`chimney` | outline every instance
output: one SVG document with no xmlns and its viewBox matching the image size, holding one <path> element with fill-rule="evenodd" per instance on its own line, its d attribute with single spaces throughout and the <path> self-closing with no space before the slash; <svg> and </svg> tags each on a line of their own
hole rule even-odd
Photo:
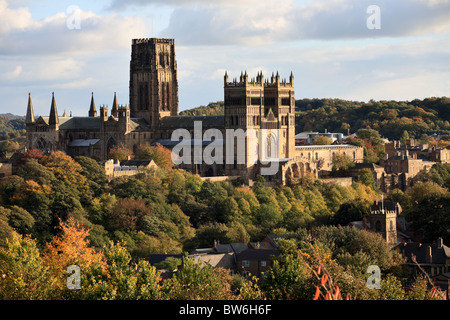
<svg viewBox="0 0 450 320">
<path fill-rule="evenodd" d="M 439 237 L 437 241 L 437 247 L 439 248 L 443 248 L 443 238 L 441 237 Z"/>
<path fill-rule="evenodd" d="M 429 244 L 426 249 L 426 263 L 432 263 L 432 248 Z"/>
</svg>

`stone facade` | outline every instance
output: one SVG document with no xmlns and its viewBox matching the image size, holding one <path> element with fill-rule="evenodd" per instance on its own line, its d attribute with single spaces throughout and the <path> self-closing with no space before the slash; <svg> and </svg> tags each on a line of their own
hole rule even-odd
<svg viewBox="0 0 450 320">
<path fill-rule="evenodd" d="M 30 94 L 28 101 L 26 121 L 28 149 L 38 149 L 48 152 L 61 150 L 72 156 L 89 156 L 102 161 L 108 160 L 109 149 L 122 143 L 135 153 L 140 145 L 158 143 L 172 150 L 178 145 L 182 137 L 174 134 L 180 130 L 189 136 L 189 140 L 182 139 L 191 148 L 183 148 L 183 156 L 192 161 L 185 161 L 177 166 L 204 176 L 238 176 L 247 181 L 252 180 L 267 167 L 275 163 L 276 171 L 267 180 L 285 183 L 291 175 L 299 178 L 309 173 L 318 176 L 320 170 L 330 170 L 333 153 L 348 155 L 355 162 L 363 162 L 363 148 L 346 145 L 295 147 L 295 100 L 294 77 L 292 72 L 288 80 L 280 78 L 278 72 L 266 80 L 260 71 L 255 78 L 250 79 L 247 72 L 242 72 L 240 78 L 231 80 L 226 72 L 224 78 L 224 93 L 225 111 L 223 116 L 178 116 L 178 82 L 174 39 L 133 39 L 130 66 L 129 106 L 118 106 L 115 93 L 110 112 L 107 105 L 101 105 L 98 113 L 92 93 L 87 117 L 59 116 L 55 97 L 53 93 L 49 117 L 35 118 Z M 215 161 L 198 160 L 198 147 L 201 154 L 211 150 Z"/>
<path fill-rule="evenodd" d="M 397 218 L 402 211 L 402 209 L 399 203 L 385 202 L 375 202 L 371 208 L 370 214 L 368 218 L 370 229 L 372 231 L 381 234 L 388 244 L 392 247 L 396 246 L 398 244 L 397 225 Z"/>
</svg>

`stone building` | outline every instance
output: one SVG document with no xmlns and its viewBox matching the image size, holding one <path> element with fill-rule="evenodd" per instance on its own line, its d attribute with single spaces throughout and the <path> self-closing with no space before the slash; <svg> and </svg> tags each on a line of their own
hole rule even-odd
<svg viewBox="0 0 450 320">
<path fill-rule="evenodd" d="M 398 151 L 392 156 L 386 155 L 385 159 L 379 161 L 379 165 L 384 168 L 385 172 L 381 178 L 380 187 L 385 192 L 397 188 L 404 191 L 412 185 L 412 180 L 421 170 L 429 170 L 436 162 L 419 158 L 417 153 L 410 154 L 408 149 L 404 150 Z"/>
<path fill-rule="evenodd" d="M 372 206 L 369 215 L 367 219 L 369 223 L 369 227 L 371 231 L 381 234 L 388 244 L 392 247 L 396 246 L 398 244 L 397 225 L 397 217 L 402 213 L 402 209 L 399 203 L 387 202 L 381 201 L 383 202 L 375 202 Z"/>
<path fill-rule="evenodd" d="M 303 149 L 295 146 L 295 100 L 294 77 L 292 72 L 288 80 L 281 78 L 278 72 L 267 79 L 260 71 L 255 78 L 250 79 L 247 72 L 242 72 L 239 79 L 230 79 L 227 72 L 224 77 L 224 116 L 180 116 L 178 108 L 178 82 L 174 39 L 134 39 L 132 43 L 130 67 L 129 106 L 118 106 L 115 93 L 110 111 L 107 105 L 102 105 L 97 109 L 92 93 L 87 117 L 58 115 L 56 99 L 53 93 L 49 116 L 35 119 L 32 101 L 29 94 L 26 120 L 28 149 L 38 149 L 48 152 L 61 150 L 72 156 L 89 156 L 102 161 L 108 160 L 109 150 L 114 146 L 123 144 L 135 154 L 141 144 L 160 144 L 172 150 L 177 160 L 176 166 L 206 176 L 238 176 L 247 182 L 260 174 L 268 176 L 268 180 L 284 183 L 292 176 L 300 177 L 306 174 L 318 175 L 319 171 L 328 169 L 334 152 L 347 154 L 356 162 L 363 162 L 363 148 L 349 145 L 327 146 L 316 146 Z"/>
</svg>

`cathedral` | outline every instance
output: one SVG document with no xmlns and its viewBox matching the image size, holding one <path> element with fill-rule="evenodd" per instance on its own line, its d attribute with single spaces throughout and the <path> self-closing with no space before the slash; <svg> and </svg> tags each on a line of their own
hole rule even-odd
<svg viewBox="0 0 450 320">
<path fill-rule="evenodd" d="M 53 92 L 49 116 L 35 119 L 31 95 L 29 96 L 26 117 L 27 148 L 50 152 L 60 150 L 72 156 L 88 156 L 101 161 L 108 160 L 108 153 L 112 147 L 122 144 L 128 147 L 135 154 L 141 144 L 159 144 L 173 151 L 175 166 L 205 176 L 237 176 L 248 182 L 260 174 L 268 176 L 268 180 L 284 183 L 291 178 L 300 177 L 308 173 L 318 176 L 319 171 L 330 167 L 331 160 L 335 153 L 347 155 L 355 162 L 363 162 L 363 148 L 346 145 L 323 146 L 319 148 L 295 147 L 295 110 L 294 77 L 291 72 L 289 79 L 281 79 L 278 72 L 267 78 L 260 72 L 253 78 L 243 71 L 239 78 L 230 78 L 226 72 L 224 78 L 224 116 L 179 116 L 177 69 L 174 39 L 149 38 L 132 40 L 128 106 L 118 105 L 115 93 L 110 111 L 107 105 L 97 107 L 92 94 L 87 117 L 75 117 L 58 114 L 56 99 Z"/>
</svg>

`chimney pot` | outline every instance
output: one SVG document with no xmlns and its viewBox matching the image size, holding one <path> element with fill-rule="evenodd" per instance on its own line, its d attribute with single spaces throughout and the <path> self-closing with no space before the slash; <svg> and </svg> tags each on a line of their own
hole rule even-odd
<svg viewBox="0 0 450 320">
<path fill-rule="evenodd" d="M 431 246 L 427 246 L 426 251 L 427 249 L 426 256 L 426 263 L 432 263 L 432 248 Z"/>
</svg>

